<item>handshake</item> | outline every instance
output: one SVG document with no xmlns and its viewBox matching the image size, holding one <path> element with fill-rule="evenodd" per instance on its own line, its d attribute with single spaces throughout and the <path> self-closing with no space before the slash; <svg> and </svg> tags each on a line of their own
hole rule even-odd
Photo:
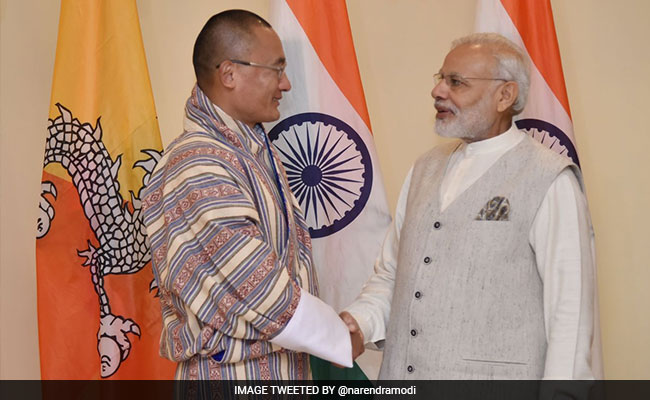
<svg viewBox="0 0 650 400">
<path fill-rule="evenodd" d="M 352 350 L 352 360 L 354 360 L 358 357 L 363 353 L 365 349 L 364 342 L 364 336 L 355 318 L 347 312 L 343 310 L 339 315 L 349 330 Z M 335 363 L 331 363 L 340 369 L 345 367 Z"/>
</svg>

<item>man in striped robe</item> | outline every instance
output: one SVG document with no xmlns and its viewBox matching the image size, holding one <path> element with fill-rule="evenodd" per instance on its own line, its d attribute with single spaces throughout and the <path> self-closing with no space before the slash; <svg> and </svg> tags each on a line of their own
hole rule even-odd
<svg viewBox="0 0 650 400">
<path fill-rule="evenodd" d="M 151 244 L 153 270 L 159 287 L 163 322 L 160 352 L 163 356 L 179 363 L 176 379 L 309 379 L 308 353 L 348 366 L 352 366 L 350 333 L 333 309 L 318 299 L 318 283 L 312 263 L 310 238 L 298 203 L 291 193 L 281 162 L 273 150 L 260 123 L 279 119 L 278 105 L 283 93 L 292 87 L 284 71 L 286 61 L 280 40 L 269 24 L 257 15 L 244 10 L 229 10 L 213 16 L 200 33 L 195 44 L 193 59 L 197 82 L 187 103 L 183 134 L 168 145 L 146 188 L 143 202 L 144 220 Z"/>
</svg>

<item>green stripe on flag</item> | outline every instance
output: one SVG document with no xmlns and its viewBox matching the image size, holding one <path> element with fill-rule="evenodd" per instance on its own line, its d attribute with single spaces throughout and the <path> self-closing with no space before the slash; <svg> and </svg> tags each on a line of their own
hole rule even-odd
<svg viewBox="0 0 650 400">
<path fill-rule="evenodd" d="M 368 380 L 367 377 L 355 361 L 352 368 L 339 368 L 334 366 L 328 361 L 323 360 L 310 354 L 310 362 L 313 380 Z"/>
</svg>

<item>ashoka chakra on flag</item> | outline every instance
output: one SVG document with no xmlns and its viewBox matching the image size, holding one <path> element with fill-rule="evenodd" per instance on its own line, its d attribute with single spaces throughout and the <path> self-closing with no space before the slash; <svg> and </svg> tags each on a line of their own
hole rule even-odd
<svg viewBox="0 0 650 400">
<path fill-rule="evenodd" d="M 283 162 L 291 189 L 304 211 L 311 237 L 318 238 L 330 235 L 342 229 L 353 221 L 363 209 L 369 197 L 372 185 L 372 165 L 369 153 L 363 141 L 354 129 L 344 122 L 332 116 L 320 113 L 301 113 L 289 117 L 275 125 L 269 133 L 269 137 L 278 151 Z"/>
</svg>

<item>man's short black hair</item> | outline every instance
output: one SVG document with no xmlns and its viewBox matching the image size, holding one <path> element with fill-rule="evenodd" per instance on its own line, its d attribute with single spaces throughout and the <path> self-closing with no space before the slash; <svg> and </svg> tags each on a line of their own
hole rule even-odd
<svg viewBox="0 0 650 400">
<path fill-rule="evenodd" d="M 237 9 L 233 10 L 227 10 L 212 16 L 203 27 L 196 40 L 193 52 L 193 64 L 198 84 L 208 81 L 214 72 L 215 67 L 226 59 L 237 58 L 246 53 L 252 42 L 253 27 L 258 26 L 271 28 L 270 24 L 260 16 L 249 11 Z"/>
</svg>

